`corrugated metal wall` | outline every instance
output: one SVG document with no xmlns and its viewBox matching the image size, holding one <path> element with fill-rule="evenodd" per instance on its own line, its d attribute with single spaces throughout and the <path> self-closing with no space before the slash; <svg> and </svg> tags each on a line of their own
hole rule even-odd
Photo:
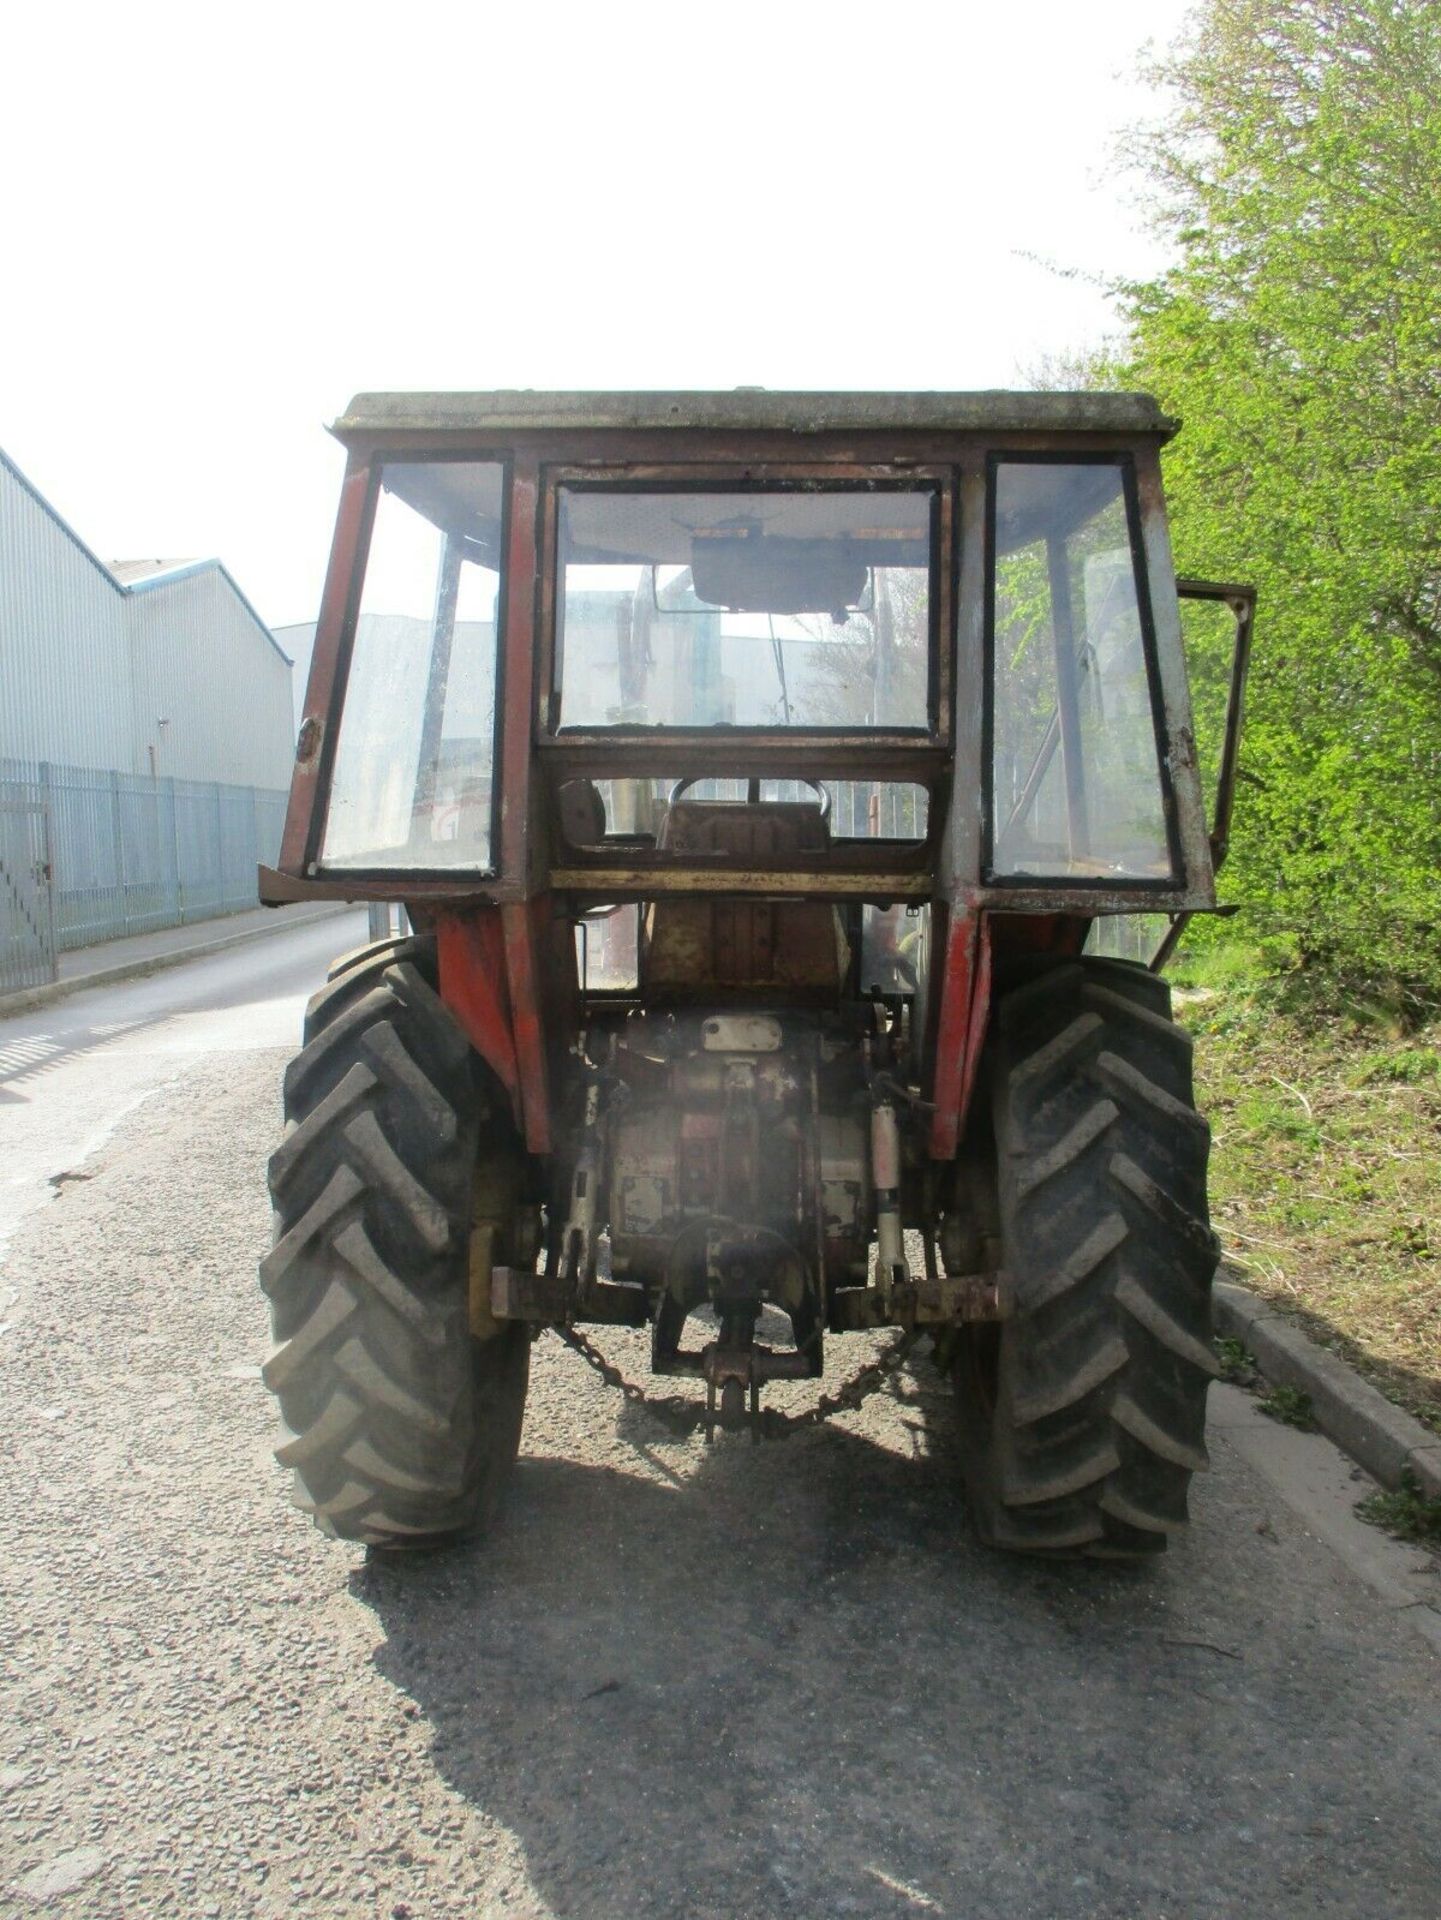
<svg viewBox="0 0 1441 1920">
<path fill-rule="evenodd" d="M 294 737 L 290 664 L 223 568 L 209 561 L 122 587 L 0 452 L 0 993 L 53 979 L 55 951 L 243 909 L 256 903 L 256 864 L 277 857 Z"/>
<path fill-rule="evenodd" d="M 133 752 L 129 770 L 138 774 L 152 771 L 149 749 L 154 748 L 154 771 L 163 776 L 274 788 L 288 787 L 293 757 L 294 728 L 290 663 L 256 621 L 222 570 L 209 566 L 168 579 L 139 583 L 130 591 L 128 607 Z"/>
<path fill-rule="evenodd" d="M 298 732 L 302 718 L 317 627 L 317 623 L 313 621 L 282 626 L 272 630 L 276 641 L 292 662 L 292 689 L 294 705 L 295 725 Z"/>
<path fill-rule="evenodd" d="M 113 578 L 56 518 L 10 464 L 0 454 L 0 756 L 37 763 L 47 758 L 75 764 L 133 770 L 133 753 L 129 662 L 125 634 L 125 598 Z"/>
<path fill-rule="evenodd" d="M 279 788 L 288 785 L 294 740 L 290 663 L 223 568 L 211 560 L 123 587 L 0 453 L 0 757 L 34 763 L 49 761 L 128 773 Z"/>
</svg>

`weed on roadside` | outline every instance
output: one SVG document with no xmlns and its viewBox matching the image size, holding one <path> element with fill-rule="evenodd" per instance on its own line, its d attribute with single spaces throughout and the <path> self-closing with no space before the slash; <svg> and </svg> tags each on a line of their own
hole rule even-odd
<svg viewBox="0 0 1441 1920">
<path fill-rule="evenodd" d="M 1213 1341 L 1221 1369 L 1221 1378 L 1227 1382 L 1243 1388 L 1251 1388 L 1257 1384 L 1260 1377 L 1257 1360 L 1240 1339 L 1228 1336 L 1219 1336 Z"/>
<path fill-rule="evenodd" d="M 1284 1385 L 1276 1387 L 1258 1401 L 1259 1409 L 1273 1419 L 1302 1431 L 1316 1431 L 1317 1424 L 1310 1394 L 1304 1390 Z"/>
<path fill-rule="evenodd" d="M 1377 1492 L 1358 1502 L 1355 1510 L 1360 1517 L 1402 1540 L 1441 1548 L 1441 1499 L 1425 1496 L 1414 1473 L 1405 1469 L 1400 1490 Z"/>
</svg>

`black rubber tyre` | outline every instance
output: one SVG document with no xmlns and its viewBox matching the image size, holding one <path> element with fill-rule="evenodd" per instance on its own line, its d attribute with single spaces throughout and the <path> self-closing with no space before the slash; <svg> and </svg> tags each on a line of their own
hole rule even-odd
<svg viewBox="0 0 1441 1920">
<path fill-rule="evenodd" d="M 1169 988 L 1157 976 L 1126 962 L 1089 958 L 1062 966 L 1006 995 L 997 1008 L 990 1055 L 1000 1234 L 1004 1267 L 1011 1277 L 1012 1314 L 998 1326 L 972 1329 L 962 1341 L 958 1370 L 970 1502 L 977 1530 L 988 1544 L 1024 1552 L 1131 1558 L 1155 1553 L 1186 1523 L 1188 1480 L 1207 1464 L 1204 1437 L 1206 1393 L 1217 1366 L 1212 1346 L 1210 1296 L 1218 1249 L 1208 1224 L 1205 1184 L 1210 1130 L 1193 1105 L 1190 1037 L 1170 1019 Z"/>
<path fill-rule="evenodd" d="M 419 954 L 427 959 L 431 976 L 435 975 L 430 944 L 409 933 L 391 935 L 379 941 L 368 942 L 357 948 L 348 950 L 335 958 L 327 970 L 326 981 L 331 982 L 358 965 L 375 963 L 385 956 L 404 958 Z"/>
<path fill-rule="evenodd" d="M 428 942 L 385 942 L 348 963 L 308 1004 L 304 1046 L 284 1075 L 286 1132 L 269 1165 L 277 1241 L 260 1268 L 276 1344 L 262 1375 L 280 1401 L 283 1434 L 276 1456 L 294 1472 L 294 1498 L 327 1534 L 388 1548 L 428 1546 L 491 1522 L 517 1452 L 528 1378 L 529 1336 L 523 1324 L 502 1324 L 484 1341 L 471 1337 L 470 1252 L 478 1182 L 495 1165 L 520 1166 L 508 1111 L 426 976 L 432 964 Z"/>
</svg>

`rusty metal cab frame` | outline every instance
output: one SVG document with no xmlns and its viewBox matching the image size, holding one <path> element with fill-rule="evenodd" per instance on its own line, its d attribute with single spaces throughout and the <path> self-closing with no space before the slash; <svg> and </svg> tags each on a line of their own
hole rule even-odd
<svg viewBox="0 0 1441 1920">
<path fill-rule="evenodd" d="M 827 394 L 738 392 L 359 395 L 333 429 L 349 456 L 311 668 L 280 862 L 261 874 L 261 898 L 271 905 L 310 897 L 403 901 L 415 922 L 438 934 L 441 994 L 510 1094 L 529 1151 L 544 1155 L 554 1147 L 557 1082 L 581 1014 L 572 927 L 591 908 L 710 891 L 733 897 L 926 904 L 932 912 L 925 1045 L 928 1153 L 943 1161 L 957 1152 L 997 976 L 1013 954 L 1077 952 L 1097 916 L 1144 912 L 1184 918 L 1215 909 L 1215 857 L 1225 844 L 1245 667 L 1245 645 L 1237 645 L 1217 816 L 1208 824 L 1198 769 L 1159 456 L 1175 425 L 1143 394 Z M 557 500 L 563 487 L 885 488 L 924 488 L 933 500 L 930 693 L 924 729 L 559 727 L 556 698 Z M 1115 470 L 1127 501 L 1170 861 L 1165 877 L 1042 878 L 990 872 L 987 798 L 997 472 L 1009 462 L 1096 463 Z M 333 872 L 323 856 L 326 815 L 371 535 L 387 463 L 494 461 L 504 474 L 495 767 L 500 795 L 492 857 L 485 871 L 429 871 L 421 864 Z M 929 797 L 923 841 L 849 840 L 769 858 L 691 863 L 634 843 L 575 848 L 560 830 L 560 795 L 570 782 L 685 775 L 825 781 L 856 777 L 916 783 Z M 1183 589 L 1233 605 L 1242 642 L 1250 638 L 1247 590 L 1190 582 Z"/>
</svg>

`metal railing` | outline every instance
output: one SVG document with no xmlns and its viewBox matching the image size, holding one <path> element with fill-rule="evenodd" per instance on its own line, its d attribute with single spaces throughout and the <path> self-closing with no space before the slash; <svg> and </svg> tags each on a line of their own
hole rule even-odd
<svg viewBox="0 0 1441 1920">
<path fill-rule="evenodd" d="M 282 792 L 210 782 L 144 777 L 44 762 L 0 764 L 0 994 L 54 980 L 56 953 L 255 907 L 257 864 L 277 857 L 287 795 Z"/>
</svg>

